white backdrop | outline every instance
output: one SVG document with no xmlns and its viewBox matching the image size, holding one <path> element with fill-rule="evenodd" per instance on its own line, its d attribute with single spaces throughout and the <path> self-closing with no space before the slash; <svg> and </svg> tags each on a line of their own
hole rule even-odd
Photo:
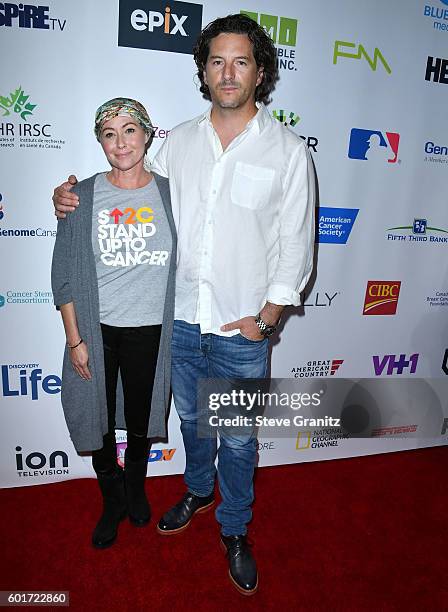
<svg viewBox="0 0 448 612">
<path fill-rule="evenodd" d="M 445 118 L 448 87 L 448 2 L 444 0 L 342 0 L 334 3 L 323 0 L 228 0 L 224 10 L 218 0 L 205 0 L 203 5 L 172 1 L 171 22 L 167 34 L 161 21 L 166 5 L 157 0 L 77 0 L 50 0 L 44 5 L 0 4 L 0 40 L 2 63 L 0 86 L 0 230 L 2 262 L 0 301 L 2 395 L 1 404 L 0 485 L 4 487 L 37 484 L 93 475 L 89 457 L 78 457 L 68 436 L 60 405 L 60 376 L 64 339 L 60 317 L 52 305 L 49 271 L 56 224 L 50 199 L 54 187 L 72 172 L 81 178 L 108 167 L 92 130 L 95 109 L 106 100 L 120 95 L 142 100 L 159 129 L 149 154 L 152 158 L 171 127 L 200 113 L 208 107 L 198 91 L 192 54 L 155 49 L 191 44 L 202 5 L 202 25 L 225 13 L 248 11 L 266 25 L 277 43 L 281 77 L 269 109 L 309 142 L 317 170 L 320 195 L 319 223 L 321 231 L 315 276 L 301 308 L 291 309 L 272 348 L 271 375 L 280 378 L 314 375 L 359 378 L 390 377 L 445 377 L 442 368 L 447 340 L 448 285 L 447 262 L 448 217 L 446 192 L 448 128 Z M 441 421 L 431 440 L 337 439 L 323 431 L 311 431 L 293 440 L 260 440 L 260 465 L 310 461 L 447 443 L 448 429 Z M 183 472 L 184 457 L 177 416 L 171 411 L 168 443 L 155 445 L 150 455 L 149 475 Z M 133 47 L 119 45 L 119 11 L 122 19 L 121 43 L 126 27 Z M 138 10 L 136 22 L 140 30 L 129 27 L 131 11 Z M 149 32 L 141 9 L 156 26 Z M 412 423 L 397 421 L 391 424 L 403 428 Z M 123 437 L 119 437 L 119 453 L 124 451 Z"/>
</svg>

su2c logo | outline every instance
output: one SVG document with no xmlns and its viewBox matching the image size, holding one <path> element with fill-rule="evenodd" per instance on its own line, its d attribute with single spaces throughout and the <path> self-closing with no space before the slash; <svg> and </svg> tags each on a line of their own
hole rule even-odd
<svg viewBox="0 0 448 612">
<path fill-rule="evenodd" d="M 363 311 L 363 315 L 395 315 L 396 313 L 401 285 L 401 281 L 368 281 L 366 291 Z"/>
</svg>

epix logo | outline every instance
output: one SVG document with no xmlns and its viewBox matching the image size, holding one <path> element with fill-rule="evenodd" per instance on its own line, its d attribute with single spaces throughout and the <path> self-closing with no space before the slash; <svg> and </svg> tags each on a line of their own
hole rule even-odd
<svg viewBox="0 0 448 612">
<path fill-rule="evenodd" d="M 282 110 L 273 110 L 272 113 L 273 117 L 282 123 L 287 127 L 289 126 L 294 127 L 297 125 L 300 120 L 299 116 L 293 112 L 290 112 Z"/>
<path fill-rule="evenodd" d="M 202 5 L 177 1 L 171 1 L 168 6 L 167 1 L 155 0 L 120 0 L 119 11 L 119 24 L 118 45 L 124 47 L 150 49 L 189 54 L 193 54 L 193 47 L 202 27 Z"/>
<path fill-rule="evenodd" d="M 32 104 L 28 102 L 29 98 L 20 85 L 15 91 L 10 93 L 8 97 L 4 96 L 0 96 L 0 108 L 4 111 L 3 116 L 7 116 L 11 114 L 11 111 L 19 115 L 25 121 L 33 112 L 36 107 L 36 104 Z"/>
<path fill-rule="evenodd" d="M 296 71 L 295 60 L 295 49 L 290 49 L 296 46 L 297 36 L 297 27 L 298 21 L 295 19 L 267 14 L 261 14 L 241 9 L 240 13 L 249 17 L 263 27 L 276 45 L 277 57 L 277 68 L 284 69 L 292 71 Z M 282 47 L 289 47 L 288 49 L 283 48 Z"/>
<path fill-rule="evenodd" d="M 368 281 L 366 291 L 363 312 L 364 315 L 395 315 L 396 313 L 401 285 L 401 281 Z"/>
<path fill-rule="evenodd" d="M 64 30 L 67 21 L 49 17 L 49 6 L 38 6 L 26 4 L 6 3 L 0 3 L 0 26 L 10 27 L 17 26 L 20 28 L 55 30 L 57 26 L 61 32 Z"/>
<path fill-rule="evenodd" d="M 373 58 L 367 53 L 363 45 L 350 42 L 340 41 L 336 40 L 334 45 L 333 64 L 336 65 L 338 57 L 342 57 L 354 59 L 365 59 L 373 72 L 377 70 L 378 60 L 380 60 L 385 70 L 389 74 L 391 74 L 391 69 L 381 52 L 376 46 L 373 53 Z M 354 52 L 343 51 L 344 48 L 354 49 Z"/>
<path fill-rule="evenodd" d="M 372 357 L 375 374 L 376 376 L 380 376 L 385 373 L 386 375 L 390 376 L 395 373 L 399 375 L 403 374 L 406 369 L 408 374 L 415 374 L 417 367 L 419 354 L 413 354 L 407 359 L 405 354 L 400 354 L 397 359 L 397 355 L 391 354 L 381 357 L 376 355 Z"/>
<path fill-rule="evenodd" d="M 432 81 L 445 84 L 448 84 L 448 59 L 439 58 L 435 58 L 431 56 L 428 56 L 425 75 L 425 81 Z"/>
<path fill-rule="evenodd" d="M 349 159 L 368 160 L 376 158 L 387 159 L 387 163 L 397 163 L 398 151 L 400 136 L 398 133 L 388 132 L 382 132 L 378 130 L 369 130 L 357 128 L 351 130 L 348 154 Z"/>
</svg>

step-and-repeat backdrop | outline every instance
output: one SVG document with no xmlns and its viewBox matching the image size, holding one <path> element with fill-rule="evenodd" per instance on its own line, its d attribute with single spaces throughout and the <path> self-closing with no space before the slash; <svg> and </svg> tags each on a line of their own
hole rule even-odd
<svg viewBox="0 0 448 612">
<path fill-rule="evenodd" d="M 448 0 L 342 0 L 333 3 L 326 0 L 242 0 L 191 2 L 151 0 L 49 0 L 37 5 L 14 2 L 0 3 L 0 43 L 2 62 L 0 85 L 0 233 L 1 243 L 0 324 L 1 405 L 0 486 L 22 486 L 93 475 L 89 457 L 78 457 L 69 438 L 60 405 L 61 363 L 65 340 L 60 317 L 52 305 L 50 265 L 56 227 L 51 200 L 52 189 L 72 173 L 81 178 L 108 167 L 92 131 L 94 111 L 102 102 L 118 95 L 143 101 L 157 127 L 149 158 L 155 154 L 173 126 L 203 112 L 208 106 L 199 93 L 191 50 L 201 26 L 223 14 L 245 12 L 265 27 L 275 42 L 281 77 L 269 108 L 275 117 L 308 142 L 317 170 L 319 194 L 316 272 L 299 308 L 289 310 L 272 350 L 271 375 L 278 378 L 443 378 L 448 372 L 447 355 L 448 273 L 448 214 L 446 188 L 448 153 L 447 95 L 448 91 Z M 404 418 L 394 413 L 393 394 L 384 408 L 389 416 L 369 439 L 348 440 L 344 433 L 317 428 L 288 439 L 259 439 L 259 464 L 266 465 L 327 459 L 448 443 L 448 420 L 436 420 L 426 438 L 394 439 L 392 433 L 423 429 L 425 410 Z M 149 456 L 149 474 L 157 475 L 183 472 L 184 454 L 177 416 L 171 411 L 168 443 L 154 445 Z M 123 457 L 126 435 L 118 431 L 118 456 Z"/>
</svg>

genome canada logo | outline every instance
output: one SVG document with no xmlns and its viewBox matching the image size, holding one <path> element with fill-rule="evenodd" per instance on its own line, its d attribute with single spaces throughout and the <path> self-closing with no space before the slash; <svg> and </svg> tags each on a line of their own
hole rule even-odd
<svg viewBox="0 0 448 612">
<path fill-rule="evenodd" d="M 249 17 L 262 26 L 272 39 L 276 47 L 277 57 L 277 66 L 279 70 L 297 71 L 296 62 L 296 51 L 298 20 L 287 17 L 281 17 L 269 14 L 259 13 L 240 9 L 240 13 Z"/>
<path fill-rule="evenodd" d="M 397 163 L 398 159 L 398 151 L 400 139 L 400 134 L 392 132 L 375 130 L 370 130 L 358 128 L 352 128 L 350 135 L 348 154 L 349 159 L 363 160 L 366 161 L 377 160 L 389 163 Z"/>
<path fill-rule="evenodd" d="M 291 127 L 293 128 L 299 123 L 300 119 L 299 115 L 292 111 L 278 110 L 273 110 L 271 115 L 286 127 Z M 319 142 L 318 138 L 314 136 L 299 135 L 306 142 L 308 149 L 316 153 Z"/>
<path fill-rule="evenodd" d="M 448 164 L 448 145 L 436 145 L 433 141 L 429 141 L 425 143 L 425 148 L 424 148 L 426 155 L 424 159 L 425 162 L 429 163 Z"/>
<path fill-rule="evenodd" d="M 371 55 L 366 51 L 365 47 L 361 44 L 351 42 L 336 40 L 334 45 L 333 60 L 333 64 L 336 65 L 339 57 L 366 61 L 372 71 L 376 72 L 379 62 L 386 73 L 390 75 L 392 71 L 388 63 L 379 49 L 375 47 Z"/>
<path fill-rule="evenodd" d="M 2 395 L 7 398 L 18 397 L 26 397 L 34 401 L 38 401 L 42 394 L 52 395 L 59 394 L 61 390 L 61 378 L 54 374 L 45 374 L 39 363 L 25 363 L 9 364 L 1 365 L 1 383 Z"/>
<path fill-rule="evenodd" d="M 425 80 L 443 84 L 448 84 L 448 59 L 438 57 L 428 56 L 425 74 Z"/>
<path fill-rule="evenodd" d="M 414 218 L 412 224 L 393 227 L 387 229 L 387 240 L 397 242 L 401 244 L 404 242 L 410 242 L 414 244 L 428 243 L 435 244 L 444 244 L 448 243 L 448 230 L 432 226 L 428 224 L 428 220 L 424 218 Z"/>
<path fill-rule="evenodd" d="M 0 27 L 47 30 L 52 31 L 64 31 L 67 21 L 68 20 L 49 16 L 50 6 L 39 6 L 19 3 L 0 3 Z"/>
<path fill-rule="evenodd" d="M 51 150 L 61 150 L 65 144 L 65 140 L 54 137 L 52 124 L 45 122 L 34 122 L 37 105 L 32 99 L 31 95 L 21 85 L 12 91 L 7 95 L 0 95 L 0 111 L 3 111 L 2 120 L 0 123 L 0 148 L 13 148 L 28 149 Z"/>
<path fill-rule="evenodd" d="M 8 290 L 0 294 L 0 308 L 6 305 L 30 305 L 53 304 L 53 295 L 51 291 L 32 290 L 26 291 Z"/>
<path fill-rule="evenodd" d="M 320 207 L 317 209 L 317 216 L 318 220 L 316 230 L 316 239 L 318 243 L 339 244 L 346 244 L 350 235 L 360 209 L 325 207 Z"/>
<path fill-rule="evenodd" d="M 375 376 L 387 375 L 387 376 L 407 374 L 415 374 L 417 369 L 419 354 L 415 353 L 408 357 L 404 354 L 397 355 L 393 354 L 388 354 L 383 356 L 375 355 L 372 357 Z"/>
<path fill-rule="evenodd" d="M 444 31 L 448 30 L 448 0 L 440 0 L 435 4 L 425 4 L 423 12 L 424 17 L 429 20 L 432 24 L 433 29 Z"/>
<path fill-rule="evenodd" d="M 396 315 L 401 286 L 401 281 L 368 281 L 365 296 L 363 311 L 363 315 Z"/>
<path fill-rule="evenodd" d="M 47 476 L 64 475 L 69 474 L 69 458 L 66 452 L 59 450 L 55 450 L 50 453 L 46 453 L 38 451 L 32 451 L 24 450 L 19 444 L 15 448 L 15 465 L 17 473 L 20 478 L 31 478 Z"/>
<path fill-rule="evenodd" d="M 312 378 L 333 376 L 338 372 L 344 361 L 343 359 L 325 359 L 323 360 L 309 360 L 305 365 L 293 367 L 290 374 L 294 374 L 294 378 Z"/>
<path fill-rule="evenodd" d="M 202 16 L 203 6 L 199 4 L 177 1 L 170 1 L 169 4 L 164 0 L 120 0 L 119 7 L 119 21 L 118 46 L 125 47 L 156 50 L 188 54 L 192 54 L 194 45 L 202 27 Z"/>
<path fill-rule="evenodd" d="M 160 461 L 171 461 L 177 449 L 152 449 L 148 454 L 148 463 Z M 125 460 L 125 451 L 127 446 L 127 442 L 120 442 L 116 444 L 117 452 L 117 461 L 120 466 L 124 468 Z"/>
<path fill-rule="evenodd" d="M 34 228 L 19 228 L 15 227 L 11 228 L 0 227 L 0 238 L 41 238 L 56 237 L 56 230 L 45 228 L 40 227 Z M 5 211 L 2 202 L 3 197 L 0 193 L 0 222 L 4 219 L 5 215 Z"/>
</svg>

